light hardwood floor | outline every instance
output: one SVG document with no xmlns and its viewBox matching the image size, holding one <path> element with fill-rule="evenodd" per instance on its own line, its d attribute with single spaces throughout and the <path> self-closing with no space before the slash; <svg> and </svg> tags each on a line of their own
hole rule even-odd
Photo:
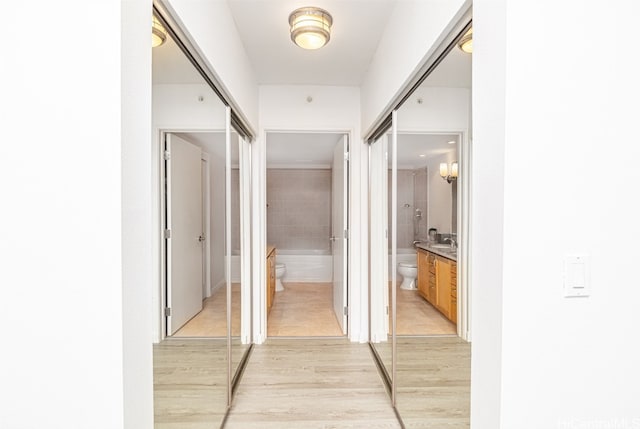
<svg viewBox="0 0 640 429">
<path fill-rule="evenodd" d="M 354 344 L 345 339 L 269 339 L 264 345 L 255 346 L 239 387 L 224 429 L 317 429 L 368 428 L 375 429 L 400 427 L 366 344 Z"/>
<path fill-rule="evenodd" d="M 225 415 L 227 400 L 227 344 L 226 339 L 197 340 L 193 339 L 171 339 L 153 346 L 154 374 L 154 429 L 210 429 L 219 427 Z"/>
<path fill-rule="evenodd" d="M 268 336 L 302 336 L 306 337 L 319 336 L 343 336 L 333 309 L 333 288 L 332 283 L 283 283 L 284 291 L 276 292 L 274 303 L 268 316 Z"/>
<path fill-rule="evenodd" d="M 329 428 L 400 428 L 367 345 L 350 343 L 345 339 L 283 339 L 271 338 L 263 345 L 255 346 L 239 387 L 225 427 L 229 429 L 278 428 L 320 429 Z M 448 429 L 469 429 L 470 345 L 456 337 L 398 338 L 397 407 L 406 428 Z M 154 399 L 155 429 L 210 429 L 219 427 L 225 412 L 226 398 L 226 350 L 224 340 L 172 339 L 154 346 Z"/>
<path fill-rule="evenodd" d="M 407 429 L 469 429 L 470 397 L 470 367 L 471 345 L 457 337 L 444 337 L 407 338 L 397 338 L 397 408 Z"/>
</svg>

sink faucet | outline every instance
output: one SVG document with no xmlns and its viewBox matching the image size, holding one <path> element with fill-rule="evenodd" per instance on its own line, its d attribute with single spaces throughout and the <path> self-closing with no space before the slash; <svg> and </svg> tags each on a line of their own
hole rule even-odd
<svg viewBox="0 0 640 429">
<path fill-rule="evenodd" d="M 413 240 L 413 245 L 416 246 L 416 245 L 421 243 L 421 240 Z"/>
<path fill-rule="evenodd" d="M 451 248 L 454 249 L 457 247 L 457 243 L 455 239 L 451 237 L 447 237 L 443 239 L 443 242 L 449 241 L 451 245 Z"/>
</svg>

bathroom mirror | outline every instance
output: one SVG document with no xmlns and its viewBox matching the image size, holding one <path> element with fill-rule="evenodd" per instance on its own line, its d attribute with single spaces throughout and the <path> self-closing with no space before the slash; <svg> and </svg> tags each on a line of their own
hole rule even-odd
<svg viewBox="0 0 640 429">
<path fill-rule="evenodd" d="M 424 427 L 424 422 L 445 418 L 463 428 L 469 425 L 470 359 L 470 344 L 460 337 L 466 336 L 467 313 L 465 273 L 466 229 L 469 139 L 471 128 L 471 55 L 463 52 L 452 44 L 453 48 L 447 52 L 434 70 L 409 94 L 397 113 L 397 146 L 398 238 L 397 249 L 398 267 L 396 273 L 398 279 L 396 317 L 396 407 L 406 428 Z"/>
<path fill-rule="evenodd" d="M 393 208 L 394 194 L 392 185 L 394 181 L 393 172 L 393 155 L 394 141 L 392 133 L 392 129 L 388 129 L 372 142 L 369 147 L 369 239 L 370 243 L 369 258 L 370 273 L 369 277 L 370 305 L 370 346 L 380 369 L 389 393 L 393 398 L 393 332 L 395 319 L 393 315 L 393 292 L 394 280 L 390 270 L 393 260 L 394 240 L 393 221 L 395 217 Z"/>
</svg>

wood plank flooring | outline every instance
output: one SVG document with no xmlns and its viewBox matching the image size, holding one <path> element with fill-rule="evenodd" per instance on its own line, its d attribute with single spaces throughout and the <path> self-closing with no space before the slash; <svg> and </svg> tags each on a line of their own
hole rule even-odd
<svg viewBox="0 0 640 429">
<path fill-rule="evenodd" d="M 256 345 L 244 373 L 225 427 L 231 429 L 282 429 L 400 428 L 367 345 L 350 343 L 345 339 L 284 339 L 272 338 L 262 345 Z M 470 371 L 470 344 L 456 337 L 398 338 L 397 407 L 407 429 L 469 429 Z M 155 429 L 210 429 L 219 427 L 225 413 L 226 399 L 226 342 L 221 340 L 193 339 L 172 339 L 154 346 L 154 403 Z"/>
<path fill-rule="evenodd" d="M 267 322 L 267 336 L 301 336 L 305 337 L 322 336 L 343 336 L 333 309 L 333 283 L 292 283 L 283 283 L 284 291 L 277 292 Z"/>
<path fill-rule="evenodd" d="M 272 338 L 262 345 L 255 346 L 239 387 L 224 429 L 327 429 L 360 428 L 376 429 L 400 427 L 366 344 L 354 344 L 345 339 L 278 339 Z"/>
<path fill-rule="evenodd" d="M 227 396 L 227 339 L 193 340 L 177 340 L 171 339 L 153 346 L 154 372 L 154 429 L 210 429 L 219 427 L 226 412 Z"/>
<path fill-rule="evenodd" d="M 470 409 L 470 366 L 471 344 L 457 337 L 439 337 L 409 338 L 397 338 L 397 408 L 407 429 L 468 429 Z"/>
</svg>

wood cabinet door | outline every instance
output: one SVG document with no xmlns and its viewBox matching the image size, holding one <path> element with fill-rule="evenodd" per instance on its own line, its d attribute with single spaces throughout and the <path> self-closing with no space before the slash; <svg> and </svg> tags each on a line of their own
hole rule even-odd
<svg viewBox="0 0 640 429">
<path fill-rule="evenodd" d="M 451 293 L 451 275 L 450 262 L 448 259 L 440 257 L 436 257 L 436 287 L 437 293 L 436 302 L 436 306 L 448 319 L 450 315 Z"/>
<path fill-rule="evenodd" d="M 450 293 L 451 297 L 450 308 L 449 320 L 457 324 L 457 262 L 451 262 L 450 265 Z"/>
<path fill-rule="evenodd" d="M 429 286 L 429 282 L 428 277 L 429 273 L 428 262 L 428 258 L 427 253 L 419 249 L 417 254 L 418 262 L 418 267 L 417 286 L 419 294 L 424 298 L 428 300 Z"/>
<path fill-rule="evenodd" d="M 437 304 L 436 303 L 437 298 L 436 275 L 436 258 L 434 254 L 428 253 L 427 259 L 428 275 L 428 292 L 427 301 L 433 305 Z"/>
<path fill-rule="evenodd" d="M 275 293 L 275 256 L 272 252 L 267 259 L 267 266 L 266 291 L 267 311 L 269 311 L 272 306 Z"/>
</svg>

